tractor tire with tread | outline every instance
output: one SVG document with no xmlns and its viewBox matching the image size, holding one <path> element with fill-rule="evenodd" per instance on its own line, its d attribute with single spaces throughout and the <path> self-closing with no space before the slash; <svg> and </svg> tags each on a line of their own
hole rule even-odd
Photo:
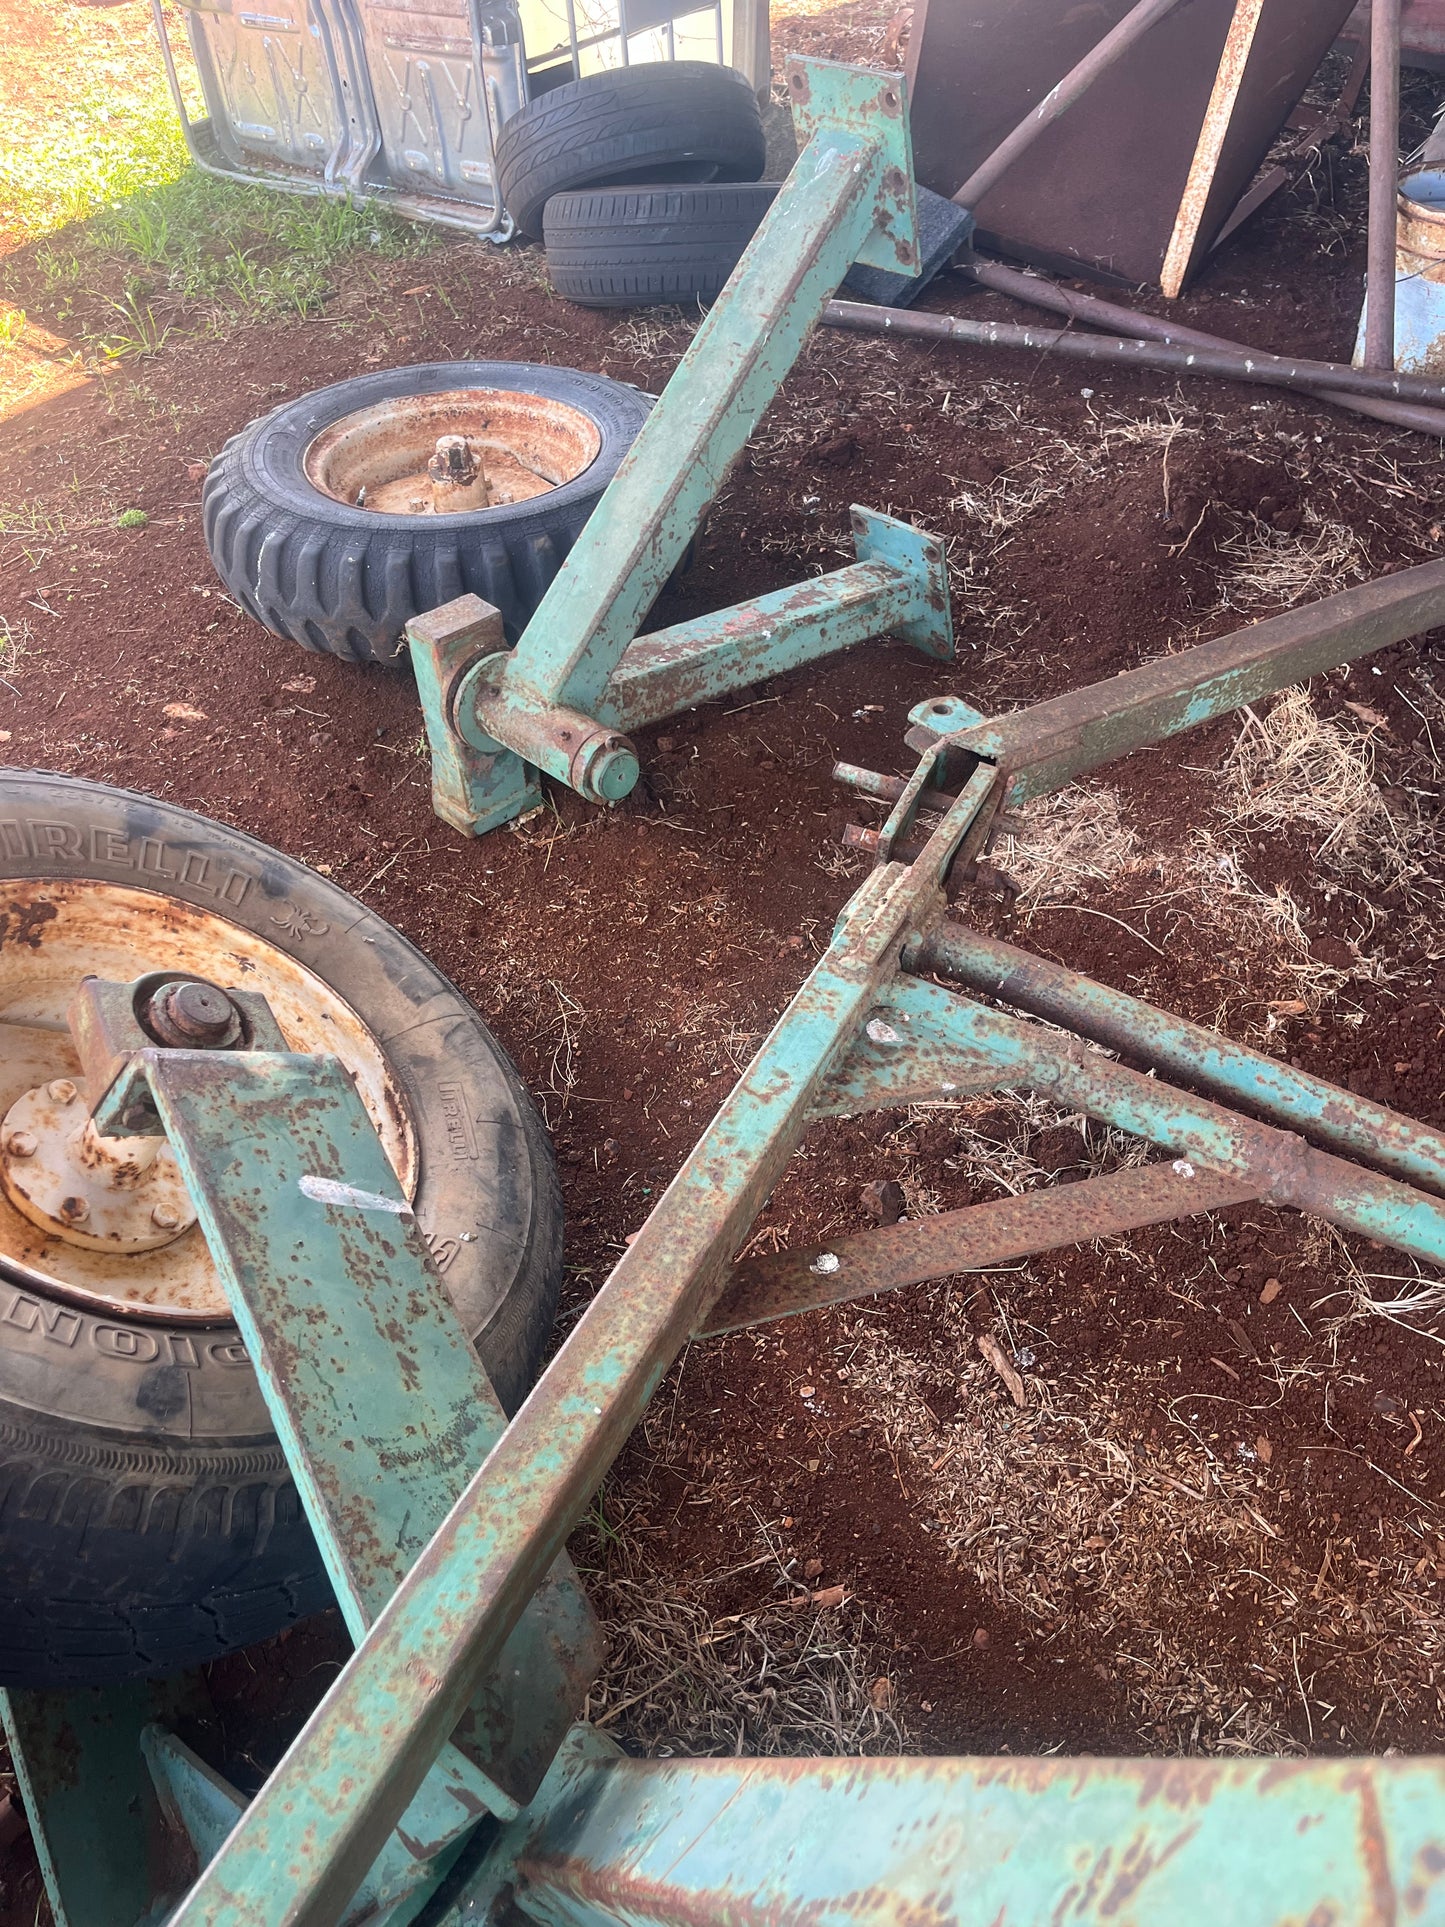
<svg viewBox="0 0 1445 1927">
<path fill-rule="evenodd" d="M 497 174 L 504 202 L 520 230 L 535 239 L 543 236 L 544 210 L 551 197 L 593 185 L 715 180 L 723 182 L 758 181 L 765 167 L 766 141 L 757 96 L 739 71 L 704 61 L 663 61 L 596 73 L 554 89 L 529 103 L 505 123 L 497 143 Z"/>
<path fill-rule="evenodd" d="M 554 196 L 548 204 L 545 223 L 549 275 L 556 293 L 582 305 L 605 308 L 710 302 L 718 296 L 779 191 L 775 182 L 725 185 L 597 189 Z"/>
<path fill-rule="evenodd" d="M 233 1323 L 182 1324 L 98 1308 L 8 1273 L 0 1260 L 0 1687 L 62 1687 L 173 1672 L 266 1637 L 331 1603 L 331 1593 L 285 1457 Z M 419 1156 L 415 1211 L 444 1283 L 506 1408 L 514 1411 L 535 1378 L 553 1322 L 562 1264 L 562 1210 L 550 1143 L 516 1071 L 470 1004 L 394 927 L 305 866 L 242 834 L 166 802 L 74 778 L 5 769 L 0 785 L 0 934 L 60 928 L 35 918 L 36 883 L 160 892 L 155 964 L 165 968 L 165 903 L 206 911 L 300 963 L 348 1006 L 381 1050 L 409 1115 Z"/>
<path fill-rule="evenodd" d="M 464 362 L 420 364 L 353 377 L 282 405 L 233 436 L 212 464 L 202 491 L 204 536 L 216 571 L 243 609 L 271 632 L 314 651 L 353 660 L 393 663 L 404 653 L 405 622 L 467 592 L 501 609 L 508 639 L 514 642 L 543 597 L 646 417 L 654 399 L 629 384 L 570 368 L 518 363 Z M 415 515 L 384 513 L 338 501 L 314 484 L 304 470 L 306 451 L 322 431 L 357 411 L 401 398 L 487 387 L 537 395 L 586 414 L 602 439 L 596 458 L 578 475 L 526 500 L 457 513 Z"/>
</svg>

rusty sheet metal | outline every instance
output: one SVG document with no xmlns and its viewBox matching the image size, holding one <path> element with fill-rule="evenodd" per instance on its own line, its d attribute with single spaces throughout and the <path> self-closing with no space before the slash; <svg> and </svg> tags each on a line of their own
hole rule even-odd
<svg viewBox="0 0 1445 1927">
<path fill-rule="evenodd" d="M 1236 0 L 1194 0 L 1160 22 L 1024 153 L 975 209 L 982 243 L 1038 263 L 1119 282 L 1157 284 L 1177 230 L 1175 264 L 1185 281 L 1248 184 L 1350 10 L 1350 0 L 1264 0 L 1246 51 L 1238 29 L 1234 52 L 1247 51 L 1236 86 L 1220 90 L 1215 123 L 1223 122 L 1224 94 L 1233 92 L 1227 125 L 1208 125 L 1216 77 L 1237 10 Z M 949 197 L 1024 116 L 1128 10 L 1129 0 L 977 0 L 966 8 L 951 0 L 919 0 L 908 53 L 916 167 L 920 182 Z M 1180 221 L 1187 199 L 1194 212 Z"/>
<path fill-rule="evenodd" d="M 1445 1761 L 1425 1759 L 928 1759 L 584 1760 L 559 1776 L 545 1819 L 509 1830 L 502 1843 L 507 1894 L 544 1927 L 871 1927 L 1362 1927 L 1436 1926 L 1445 1916 Z"/>
<path fill-rule="evenodd" d="M 475 388 L 387 398 L 329 424 L 305 449 L 302 468 L 313 486 L 336 501 L 385 513 L 442 513 L 476 506 L 469 499 L 448 504 L 437 499 L 428 466 L 442 438 L 461 437 L 486 469 L 486 507 L 530 499 L 581 475 L 599 455 L 601 434 L 586 414 L 563 403 L 520 390 Z"/>
<path fill-rule="evenodd" d="M 1445 0 L 1404 0 L 1401 17 L 1401 58 L 1404 65 L 1418 64 L 1434 70 L 1445 65 Z M 1361 45 L 1368 46 L 1371 32 L 1371 8 L 1369 0 L 1360 0 L 1342 28 L 1342 37 Z"/>
<path fill-rule="evenodd" d="M 1244 630 L 1150 662 L 1141 667 L 953 735 L 949 740 L 961 749 L 998 763 L 1008 775 L 1008 806 L 1052 790 L 1144 744 L 1155 743 L 1327 669 L 1431 629 L 1445 620 L 1445 560 L 1407 569 L 1261 621 Z M 920 719 L 906 737 L 910 746 L 925 754 L 939 739 Z"/>
<path fill-rule="evenodd" d="M 1445 1134 L 1417 1121 L 1092 980 L 1076 972 L 958 923 L 937 924 L 908 957 L 909 968 L 959 983 L 1125 1054 L 1132 1063 L 1153 1067 L 1195 1089 L 1233 1103 L 1313 1141 L 1434 1192 L 1445 1194 Z"/>
<path fill-rule="evenodd" d="M 1059 1185 L 833 1239 L 823 1245 L 756 1257 L 735 1266 L 698 1336 L 706 1336 L 967 1271 L 981 1270 L 1063 1245 L 1082 1244 L 1145 1226 L 1246 1202 L 1259 1195 L 1259 1186 L 1247 1179 L 1214 1173 L 1182 1159 L 1125 1169 L 1074 1184 Z"/>
</svg>

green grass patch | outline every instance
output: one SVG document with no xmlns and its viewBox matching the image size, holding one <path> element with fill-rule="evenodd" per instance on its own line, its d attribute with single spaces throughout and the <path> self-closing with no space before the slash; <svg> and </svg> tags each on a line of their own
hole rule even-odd
<svg viewBox="0 0 1445 1927">
<path fill-rule="evenodd" d="M 108 84 L 104 76 L 92 76 L 69 100 L 63 117 L 19 132 L 12 121 L 0 159 L 0 225 L 21 239 L 44 236 L 136 193 L 175 181 L 190 164 L 184 138 L 164 76 L 158 74 L 154 79 L 125 87 Z"/>
</svg>

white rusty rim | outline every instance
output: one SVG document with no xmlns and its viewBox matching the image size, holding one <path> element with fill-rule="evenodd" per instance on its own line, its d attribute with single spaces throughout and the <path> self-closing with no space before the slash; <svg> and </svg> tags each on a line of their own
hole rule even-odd
<svg viewBox="0 0 1445 1927">
<path fill-rule="evenodd" d="M 28 1092 L 81 1074 L 64 1013 L 83 975 L 128 982 L 152 970 L 176 971 L 265 995 L 292 1049 L 335 1054 L 352 1075 L 406 1195 L 414 1199 L 419 1173 L 415 1134 L 408 1108 L 378 1044 L 354 1010 L 313 972 L 263 939 L 219 916 L 151 892 L 98 882 L 28 881 L 6 883 L 7 909 L 40 913 L 17 921 L 28 939 L 0 944 L 0 1118 Z M 171 1322 L 214 1324 L 229 1320 L 228 1303 L 198 1225 L 190 1224 L 161 1248 L 124 1254 L 91 1249 L 46 1231 L 18 1211 L 0 1188 L 0 1270 L 16 1280 L 96 1309 Z"/>
<path fill-rule="evenodd" d="M 427 469 L 440 437 L 462 436 L 485 472 L 490 507 L 525 500 L 577 478 L 592 464 L 601 449 L 601 432 L 581 410 L 560 402 L 520 391 L 475 388 L 388 399 L 351 413 L 322 431 L 308 446 L 303 459 L 304 472 L 313 486 L 340 503 L 390 514 L 435 514 L 439 508 Z"/>
</svg>

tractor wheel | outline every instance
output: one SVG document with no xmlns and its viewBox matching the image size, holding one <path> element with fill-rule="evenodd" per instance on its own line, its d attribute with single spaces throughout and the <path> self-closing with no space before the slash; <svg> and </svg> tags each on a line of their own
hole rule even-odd
<svg viewBox="0 0 1445 1927">
<path fill-rule="evenodd" d="M 335 1052 L 351 1072 L 420 1223 L 440 1275 L 505 1406 L 514 1410 L 533 1379 L 553 1320 L 561 1267 L 562 1215 L 550 1145 L 513 1067 L 470 1005 L 393 927 L 306 867 L 222 825 L 134 793 L 53 775 L 0 770 L 0 1687 L 56 1687 L 176 1670 L 262 1638 L 331 1602 L 315 1544 L 199 1227 L 182 1199 L 151 1215 L 141 1248 L 118 1252 L 37 1211 L 21 1180 L 35 1154 L 36 1104 L 62 1111 L 79 1068 L 64 1012 L 83 975 L 126 981 L 160 968 L 263 992 L 294 1049 Z"/>
<path fill-rule="evenodd" d="M 213 564 L 238 603 L 268 629 L 309 649 L 359 661 L 394 662 L 404 650 L 403 629 L 409 619 L 469 591 L 500 608 L 510 641 L 524 629 L 646 418 L 653 399 L 632 386 L 578 370 L 525 364 L 464 362 L 419 365 L 355 377 L 282 405 L 229 440 L 212 465 L 203 489 L 203 528 Z"/>
</svg>

